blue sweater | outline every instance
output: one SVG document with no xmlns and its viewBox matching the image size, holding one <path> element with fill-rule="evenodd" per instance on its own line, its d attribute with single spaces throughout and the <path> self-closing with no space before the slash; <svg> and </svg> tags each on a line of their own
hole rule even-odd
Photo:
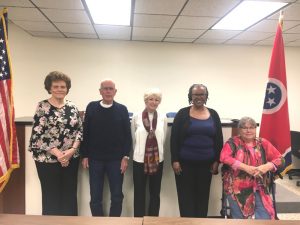
<svg viewBox="0 0 300 225">
<path fill-rule="evenodd" d="M 185 140 L 186 139 L 188 130 L 190 126 L 190 120 L 191 118 L 189 114 L 190 108 L 191 106 L 180 109 L 179 111 L 176 115 L 174 119 L 171 134 L 171 159 L 172 163 L 174 162 L 178 162 L 181 160 L 180 155 L 180 151 Z M 213 147 L 215 152 L 214 153 L 214 161 L 219 161 L 219 158 L 220 152 L 223 146 L 223 140 L 222 127 L 219 115 L 216 111 L 210 108 L 208 108 L 210 115 L 213 120 L 215 128 L 215 134 L 213 137 Z"/>
<path fill-rule="evenodd" d="M 83 158 L 88 157 L 97 160 L 121 160 L 124 156 L 128 156 L 131 148 L 132 141 L 131 137 L 130 122 L 127 108 L 123 105 L 113 101 L 113 105 L 109 108 L 105 108 L 101 106 L 99 101 L 94 101 L 89 103 L 86 109 L 84 124 L 83 137 L 83 141 L 81 144 L 80 151 Z"/>
</svg>

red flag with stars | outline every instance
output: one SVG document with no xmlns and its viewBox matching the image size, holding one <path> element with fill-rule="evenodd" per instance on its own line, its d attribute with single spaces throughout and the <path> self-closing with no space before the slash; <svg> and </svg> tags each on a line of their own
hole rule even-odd
<svg viewBox="0 0 300 225">
<path fill-rule="evenodd" d="M 277 29 L 272 54 L 269 71 L 269 77 L 266 90 L 263 111 L 260 129 L 260 137 L 266 138 L 268 140 L 280 151 L 285 158 L 286 166 L 283 174 L 288 171 L 291 167 L 291 148 L 290 129 L 288 107 L 287 91 L 286 70 L 285 63 L 284 44 L 282 34 L 282 28 L 279 22 Z"/>
</svg>

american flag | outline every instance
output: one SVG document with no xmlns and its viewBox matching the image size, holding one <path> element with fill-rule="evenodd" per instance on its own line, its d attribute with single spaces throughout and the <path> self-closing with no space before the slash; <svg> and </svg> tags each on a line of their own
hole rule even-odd
<svg viewBox="0 0 300 225">
<path fill-rule="evenodd" d="M 7 31 L 7 11 L 5 8 L 0 14 L 1 15 L 0 28 L 0 191 L 1 193 L 8 181 L 12 171 L 14 169 L 19 167 L 19 151 L 17 141 L 15 125 L 14 120 L 14 112 L 12 90 L 12 77 L 11 64 L 8 46 Z"/>
</svg>

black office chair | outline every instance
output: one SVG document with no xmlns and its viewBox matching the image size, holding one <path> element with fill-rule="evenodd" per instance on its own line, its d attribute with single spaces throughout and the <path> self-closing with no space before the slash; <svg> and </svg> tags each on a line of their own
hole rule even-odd
<svg viewBox="0 0 300 225">
<path fill-rule="evenodd" d="M 296 157 L 296 158 L 300 160 L 300 132 L 298 131 L 291 131 L 291 149 L 292 155 Z M 289 179 L 293 180 L 293 177 L 300 177 L 300 169 L 292 169 L 287 172 Z M 300 181 L 297 181 L 296 185 L 299 186 L 300 186 Z"/>
</svg>

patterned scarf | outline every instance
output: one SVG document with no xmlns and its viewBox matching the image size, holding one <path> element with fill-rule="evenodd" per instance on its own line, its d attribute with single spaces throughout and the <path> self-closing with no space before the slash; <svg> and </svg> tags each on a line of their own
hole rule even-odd
<svg viewBox="0 0 300 225">
<path fill-rule="evenodd" d="M 153 175 L 154 174 L 158 171 L 159 165 L 159 155 L 157 139 L 156 140 L 155 132 L 157 124 L 157 112 L 155 111 L 153 116 L 152 125 L 152 129 L 151 129 L 149 116 L 147 111 L 145 109 L 142 114 L 142 118 L 143 124 L 145 128 L 148 133 L 145 146 L 144 167 L 144 173 L 149 175 Z"/>
</svg>

